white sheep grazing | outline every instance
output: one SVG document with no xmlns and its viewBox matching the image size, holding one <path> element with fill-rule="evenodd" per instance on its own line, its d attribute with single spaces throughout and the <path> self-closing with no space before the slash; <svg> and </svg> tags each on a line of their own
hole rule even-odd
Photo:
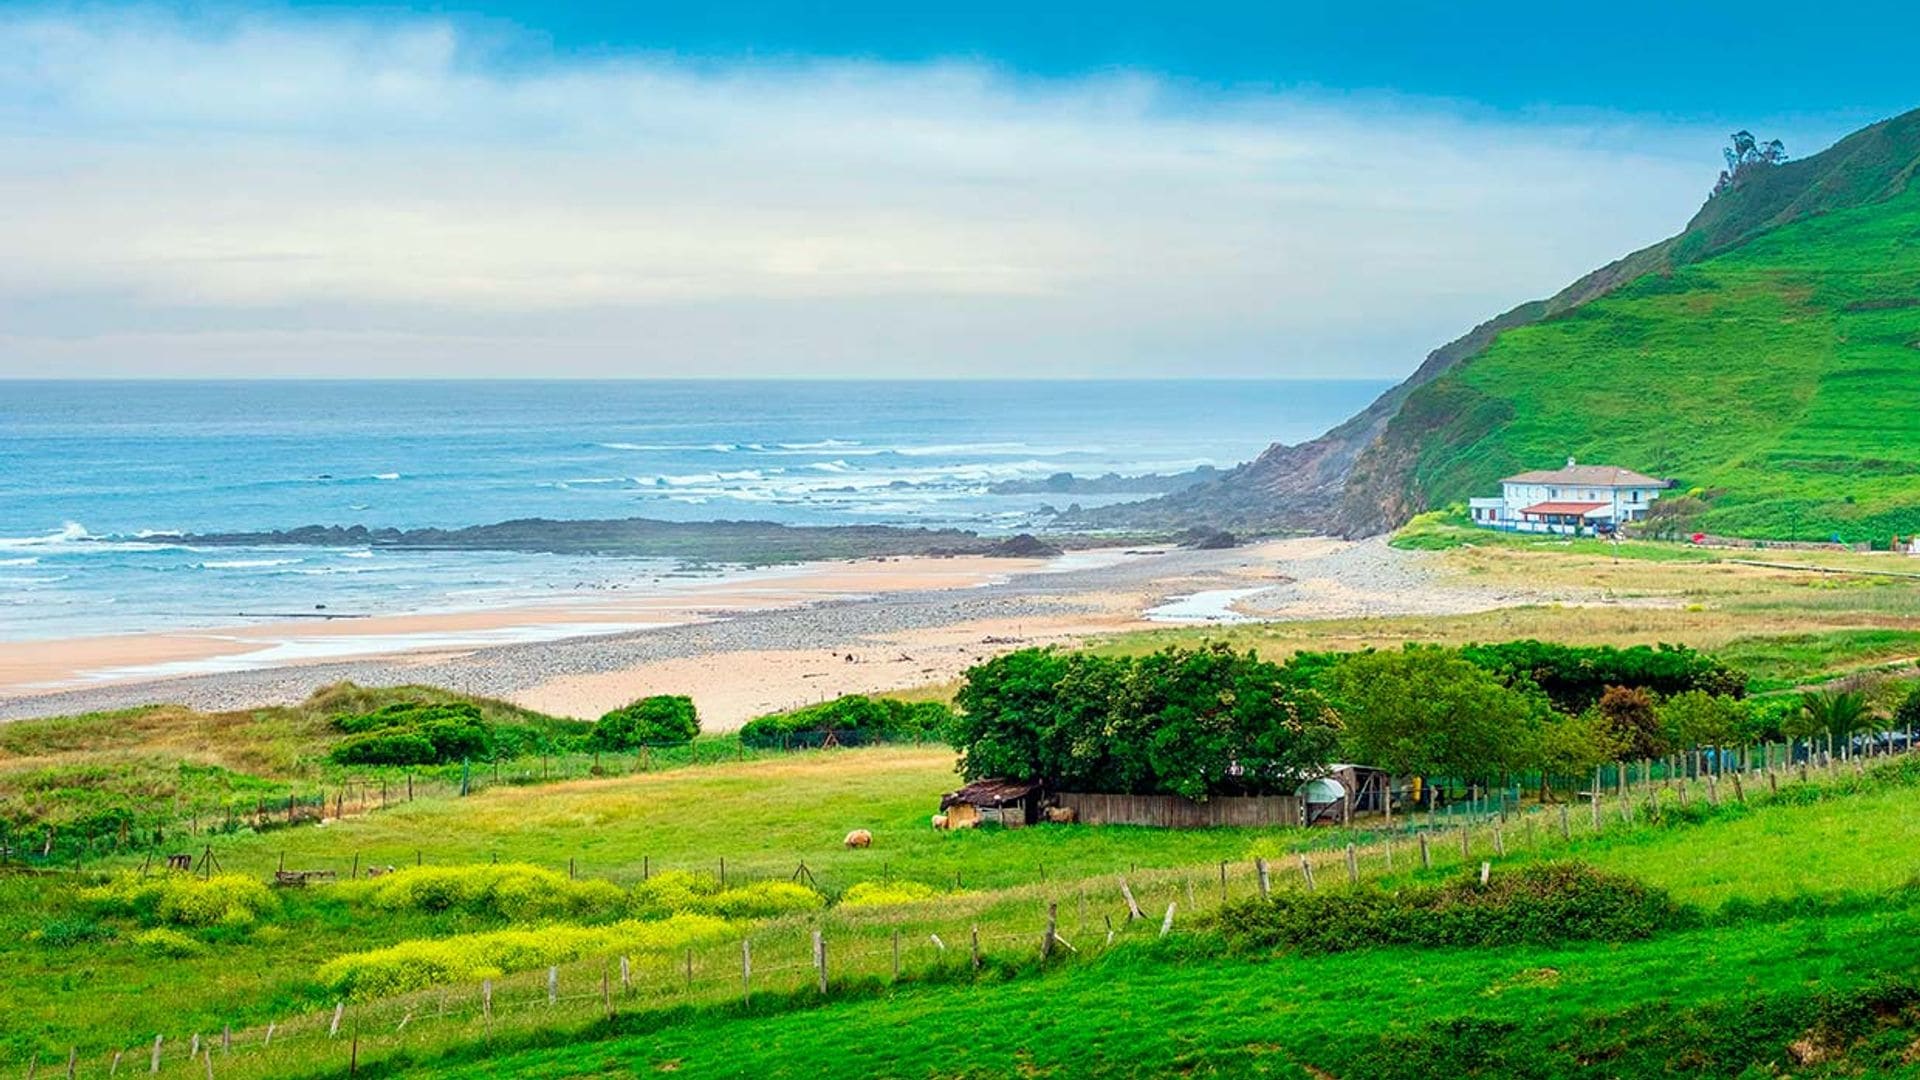
<svg viewBox="0 0 1920 1080">
<path fill-rule="evenodd" d="M 936 830 L 945 830 L 949 828 L 949 819 L 947 815 L 943 814 L 934 814 L 931 819 L 932 828 Z"/>
<path fill-rule="evenodd" d="M 844 841 L 845 846 L 850 849 L 857 848 L 867 848 L 871 846 L 873 839 L 871 832 L 865 829 L 856 829 L 847 834 Z"/>
</svg>

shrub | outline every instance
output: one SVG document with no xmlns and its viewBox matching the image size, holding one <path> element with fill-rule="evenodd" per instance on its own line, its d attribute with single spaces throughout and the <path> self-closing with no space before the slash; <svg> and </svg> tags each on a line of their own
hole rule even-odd
<svg viewBox="0 0 1920 1080">
<path fill-rule="evenodd" d="M 909 881 L 888 882 L 860 882 L 848 888 L 839 901 L 840 907 L 872 907 L 911 903 L 931 898 L 937 893 L 932 887 L 919 882 Z"/>
<path fill-rule="evenodd" d="M 1677 904 L 1664 892 L 1629 877 L 1603 872 L 1575 862 L 1531 865 L 1497 875 L 1483 888 L 1472 874 L 1437 886 L 1416 886 L 1389 893 L 1374 887 L 1345 893 L 1278 893 L 1269 899 L 1251 899 L 1224 907 L 1212 921 L 1231 949 L 1244 952 L 1286 948 L 1322 953 L 1390 945 L 1485 947 L 1518 944 L 1547 944 L 1577 940 L 1632 940 L 1694 923 L 1698 914 Z"/>
<path fill-rule="evenodd" d="M 269 889 L 261 882 L 240 875 L 220 874 L 204 880 L 179 874 L 146 877 L 128 872 L 103 885 L 83 890 L 80 898 L 106 911 L 132 915 L 149 924 L 160 923 L 184 926 L 245 925 L 273 909 L 276 903 Z"/>
<path fill-rule="evenodd" d="M 648 745 L 678 745 L 691 741 L 699 732 L 696 708 L 690 697 L 677 695 L 658 695 L 645 698 L 604 715 L 595 726 L 588 742 L 593 748 L 605 750 L 629 750 Z"/>
<path fill-rule="evenodd" d="M 953 717 L 952 711 L 939 702 L 910 703 L 891 699 L 851 695 L 784 713 L 755 718 L 743 727 L 739 735 L 743 744 L 756 748 L 779 747 L 794 741 L 820 742 L 830 733 L 843 743 L 857 743 L 940 734 Z"/>
<path fill-rule="evenodd" d="M 645 916 L 660 917 L 676 914 L 702 914 L 734 919 L 768 918 L 819 909 L 825 905 L 825 897 L 809 887 L 787 882 L 755 882 L 724 889 L 716 879 L 683 871 L 666 871 L 655 875 L 634 888 L 634 909 Z"/>
<path fill-rule="evenodd" d="M 409 867 L 379 878 L 346 886 L 344 892 L 385 910 L 435 912 L 450 911 L 497 916 L 519 922 L 559 918 L 607 918 L 626 913 L 632 904 L 629 895 L 617 885 L 601 880 L 576 880 L 554 871 L 523 863 Z"/>
<path fill-rule="evenodd" d="M 821 894 L 806 886 L 786 881 L 761 881 L 719 891 L 708 900 L 707 909 L 712 915 L 734 920 L 764 919 L 819 910 L 826 901 Z"/>
<path fill-rule="evenodd" d="M 736 929 L 724 920 L 702 915 L 678 915 L 659 922 L 626 921 L 595 927 L 559 924 L 529 929 L 512 929 L 434 939 L 413 939 L 385 948 L 343 955 L 320 966 L 316 978 L 333 990 L 361 1000 L 393 995 L 449 983 L 472 983 L 518 971 L 571 962 L 589 956 L 667 953 L 731 937 Z"/>
<path fill-rule="evenodd" d="M 364 714 L 335 717 L 332 724 L 343 732 L 356 736 L 333 748 L 329 757 L 338 764 L 363 765 L 429 765 L 490 756 L 494 750 L 494 731 L 476 706 L 467 702 L 435 703 L 401 702 Z"/>
<path fill-rule="evenodd" d="M 206 950 L 204 944 L 181 932 L 163 927 L 146 930 L 131 939 L 137 947 L 169 958 L 180 958 L 199 954 Z"/>
</svg>

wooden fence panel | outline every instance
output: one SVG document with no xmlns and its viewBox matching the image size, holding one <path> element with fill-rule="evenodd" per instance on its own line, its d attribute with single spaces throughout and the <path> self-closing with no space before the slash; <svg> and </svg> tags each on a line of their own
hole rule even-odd
<svg viewBox="0 0 1920 1080">
<path fill-rule="evenodd" d="M 1073 810 L 1080 822 L 1091 824 L 1125 824 L 1172 828 L 1298 825 L 1302 822 L 1300 801 L 1294 796 L 1216 797 L 1201 803 L 1171 795 L 1138 795 L 1099 793 L 1059 793 L 1056 797 L 1060 806 Z"/>
</svg>

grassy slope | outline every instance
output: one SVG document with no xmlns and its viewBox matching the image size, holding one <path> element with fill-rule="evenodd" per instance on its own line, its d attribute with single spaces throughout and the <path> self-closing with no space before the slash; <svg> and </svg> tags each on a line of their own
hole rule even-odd
<svg viewBox="0 0 1920 1080">
<path fill-rule="evenodd" d="M 1811 1009 L 1767 1009 L 1755 995 L 1799 996 L 1855 989 L 1883 975 L 1911 978 L 1920 968 L 1920 898 L 1898 888 L 1916 869 L 1910 787 L 1895 786 L 1813 803 L 1727 808 L 1706 824 L 1607 833 L 1572 844 L 1573 856 L 1651 879 L 1712 910 L 1732 901 L 1795 900 L 1792 908 L 1638 942 L 1466 950 L 1385 949 L 1331 956 L 1230 957 L 1193 944 L 1132 947 L 1037 978 L 903 989 L 806 1010 L 747 1019 L 727 1011 L 699 1014 L 636 1038 L 571 1036 L 506 1054 L 430 1059 L 417 1073 L 497 1076 L 618 1075 L 659 1069 L 695 1076 L 1166 1075 L 1392 1076 L 1391 1039 L 1409 1040 L 1423 1053 L 1454 1051 L 1489 1075 L 1582 1075 L 1647 1075 L 1678 1066 L 1685 1074 L 1734 1075 L 1752 1061 L 1785 1061 L 1784 1046 L 1810 1024 Z M 1711 1039 L 1725 1043 L 1724 1055 L 1681 1060 Z"/>
<path fill-rule="evenodd" d="M 1495 491 L 1502 474 L 1551 465 L 1567 455 L 1622 464 L 1678 479 L 1680 487 L 1720 491 L 1697 521 L 1703 529 L 1740 535 L 1869 538 L 1920 531 L 1920 431 L 1893 420 L 1920 407 L 1920 190 L 1883 203 L 1787 225 L 1720 257 L 1638 282 L 1541 325 L 1510 331 L 1479 356 L 1415 395 L 1399 438 L 1427 436 L 1411 481 L 1432 505 Z M 1419 431 L 1423 414 L 1448 419 Z M 1861 308 L 1864 303 L 1909 302 L 1914 306 Z M 1460 416 L 1501 418 L 1486 428 Z"/>
</svg>

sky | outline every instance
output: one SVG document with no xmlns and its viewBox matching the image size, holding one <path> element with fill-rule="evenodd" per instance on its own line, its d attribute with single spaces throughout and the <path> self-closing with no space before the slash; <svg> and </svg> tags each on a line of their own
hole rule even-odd
<svg viewBox="0 0 1920 1080">
<path fill-rule="evenodd" d="M 1920 16 L 1896 4 L 1849 4 L 1845 20 L 1767 4 L 1017 4 L 913 5 L 848 0 L 833 4 L 0 5 L 0 377 L 1398 377 L 1459 332 L 1684 226 L 1714 181 L 1728 131 L 1747 127 L 1801 155 L 1919 102 L 1906 55 Z"/>
</svg>

